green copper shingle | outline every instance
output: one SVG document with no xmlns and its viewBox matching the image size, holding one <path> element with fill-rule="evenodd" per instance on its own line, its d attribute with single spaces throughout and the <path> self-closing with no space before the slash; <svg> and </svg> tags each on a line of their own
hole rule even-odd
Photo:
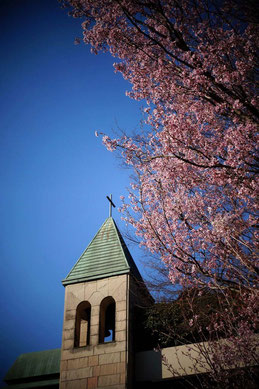
<svg viewBox="0 0 259 389">
<path fill-rule="evenodd" d="M 50 385 L 50 380 L 58 379 L 59 374 L 60 370 L 60 356 L 61 352 L 60 349 L 51 349 L 53 350 L 48 350 L 23 354 L 20 355 L 9 370 L 4 378 L 5 381 L 11 385 L 21 385 L 16 387 L 33 387 L 36 381 L 30 383 L 30 386 L 29 386 L 28 382 L 24 383 L 27 379 L 32 379 L 33 377 L 38 380 L 41 376 L 41 385 L 40 384 L 37 386 L 44 386 Z"/>
<path fill-rule="evenodd" d="M 68 275 L 62 282 L 65 285 L 117 275 L 131 272 L 139 281 L 143 282 L 142 278 L 135 264 L 123 239 L 112 217 L 108 217 L 106 220 Z"/>
</svg>

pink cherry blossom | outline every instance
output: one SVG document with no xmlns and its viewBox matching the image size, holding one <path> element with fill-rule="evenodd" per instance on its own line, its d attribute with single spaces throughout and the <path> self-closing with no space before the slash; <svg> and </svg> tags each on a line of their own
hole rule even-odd
<svg viewBox="0 0 259 389">
<path fill-rule="evenodd" d="M 83 31 L 84 41 L 91 44 L 95 52 L 108 51 L 121 60 L 113 66 L 132 84 L 132 90 L 127 93 L 130 97 L 147 101 L 148 105 L 144 110 L 148 135 L 135 138 L 123 136 L 118 140 L 104 136 L 103 141 L 109 151 L 120 150 L 125 162 L 133 167 L 138 179 L 131 188 L 130 204 L 133 212 L 126 220 L 134 226 L 144 245 L 153 252 L 157 252 L 168 267 L 173 282 L 202 284 L 209 282 L 214 288 L 222 284 L 249 288 L 256 281 L 255 230 L 256 201 L 256 153 L 258 118 L 255 87 L 256 45 L 259 35 L 250 9 L 233 0 L 224 3 L 211 2 L 209 9 L 205 2 L 188 0 L 176 2 L 110 0 L 106 1 L 70 0 L 74 16 L 84 16 Z"/>
<path fill-rule="evenodd" d="M 91 45 L 94 52 L 108 51 L 119 60 L 114 66 L 116 72 L 120 72 L 133 88 L 126 94 L 131 98 L 144 101 L 145 131 L 134 137 L 124 135 L 116 139 L 104 136 L 103 141 L 108 150 L 120 152 L 124 162 L 132 167 L 136 178 L 130 190 L 128 201 L 124 200 L 121 209 L 127 222 L 133 225 L 141 242 L 150 252 L 158 255 L 167 266 L 169 279 L 183 287 L 208 287 L 214 289 L 230 288 L 251 297 L 253 302 L 258 301 L 258 262 L 256 240 L 257 236 L 256 227 L 258 210 L 257 199 L 258 183 L 257 179 L 258 163 L 258 100 L 256 87 L 258 62 L 256 51 L 258 46 L 259 34 L 254 3 L 232 0 L 224 1 L 184 0 L 178 1 L 142 0 L 67 0 L 67 4 L 72 7 L 72 16 L 84 18 L 83 29 L 83 42 Z M 243 305 L 243 313 L 246 317 L 248 306 Z"/>
</svg>

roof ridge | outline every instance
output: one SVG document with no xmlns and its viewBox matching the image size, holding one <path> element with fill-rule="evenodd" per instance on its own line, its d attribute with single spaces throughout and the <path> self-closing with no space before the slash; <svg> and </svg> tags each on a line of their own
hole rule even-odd
<svg viewBox="0 0 259 389">
<path fill-rule="evenodd" d="M 119 243 L 120 243 L 120 250 L 123 254 L 124 259 L 126 264 L 129 269 L 130 269 L 130 267 L 126 257 L 125 252 L 121 243 L 120 234 L 117 226 L 113 218 L 112 217 L 112 221 L 116 231 L 116 235 Z"/>
<path fill-rule="evenodd" d="M 28 352 L 19 354 L 18 358 L 19 357 L 22 355 L 25 355 L 39 353 L 54 351 L 61 350 L 61 348 L 51 348 L 53 349 L 41 350 Z"/>
<path fill-rule="evenodd" d="M 128 248 L 125 241 L 124 241 L 123 237 L 118 228 L 114 220 L 114 223 L 118 237 L 120 241 L 120 246 L 123 252 L 124 256 L 129 268 L 132 270 L 135 276 L 139 281 L 144 282 L 142 277 Z M 128 260 L 127 258 L 128 255 Z M 130 260 L 130 264 L 129 262 Z M 133 266 L 133 270 L 132 268 Z"/>
</svg>

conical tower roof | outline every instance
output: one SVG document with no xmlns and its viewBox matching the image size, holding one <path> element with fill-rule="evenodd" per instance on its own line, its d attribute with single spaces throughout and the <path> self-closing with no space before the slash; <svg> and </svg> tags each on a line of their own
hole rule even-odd
<svg viewBox="0 0 259 389">
<path fill-rule="evenodd" d="M 67 276 L 62 282 L 65 285 L 113 276 L 123 274 L 129 273 L 133 274 L 135 278 L 142 282 L 143 282 L 142 278 L 126 245 L 112 217 L 108 217 L 105 221 L 95 236 Z"/>
</svg>

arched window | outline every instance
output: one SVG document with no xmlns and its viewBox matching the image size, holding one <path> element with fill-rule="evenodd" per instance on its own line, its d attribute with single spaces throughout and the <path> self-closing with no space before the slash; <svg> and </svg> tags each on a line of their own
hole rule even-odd
<svg viewBox="0 0 259 389">
<path fill-rule="evenodd" d="M 100 307 L 100 312 L 99 333 L 99 342 L 102 343 L 110 342 L 115 340 L 115 315 L 116 307 L 115 300 L 111 297 L 109 296 L 102 300 Z"/>
<path fill-rule="evenodd" d="M 91 310 L 91 306 L 89 302 L 84 301 L 80 303 L 77 307 L 76 312 L 75 335 L 75 347 L 82 347 L 86 346 L 90 344 L 90 324 Z"/>
</svg>

